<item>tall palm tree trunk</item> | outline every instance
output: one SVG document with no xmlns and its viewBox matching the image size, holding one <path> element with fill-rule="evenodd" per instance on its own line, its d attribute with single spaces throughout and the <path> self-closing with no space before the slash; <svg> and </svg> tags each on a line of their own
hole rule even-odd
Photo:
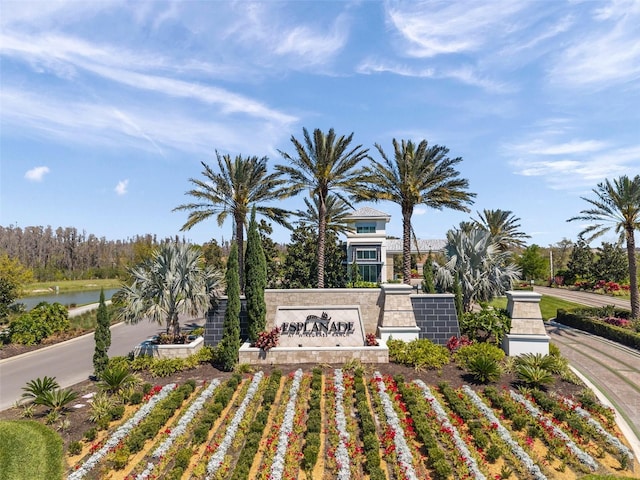
<svg viewBox="0 0 640 480">
<path fill-rule="evenodd" d="M 403 277 L 403 283 L 410 285 L 411 283 L 411 225 L 412 209 L 404 207 L 403 210 Z"/>
<path fill-rule="evenodd" d="M 326 231 L 326 205 L 324 197 L 320 196 L 319 203 L 319 217 L 318 246 L 317 255 L 318 263 L 317 270 L 317 288 L 324 288 L 325 264 L 325 253 Z"/>
<path fill-rule="evenodd" d="M 180 332 L 179 316 L 177 311 L 169 313 L 169 321 L 167 322 L 167 326 L 168 334 L 172 336 L 173 339 L 175 339 L 179 336 Z"/>
<path fill-rule="evenodd" d="M 626 229 L 627 250 L 629 270 L 630 280 L 630 292 L 631 314 L 633 319 L 640 319 L 640 301 L 638 288 L 637 267 L 635 249 L 634 229 Z"/>
</svg>

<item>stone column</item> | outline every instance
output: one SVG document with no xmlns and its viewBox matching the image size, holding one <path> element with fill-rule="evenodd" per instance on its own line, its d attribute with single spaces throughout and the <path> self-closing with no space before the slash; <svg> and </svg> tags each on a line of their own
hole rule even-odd
<svg viewBox="0 0 640 480">
<path fill-rule="evenodd" d="M 545 355 L 549 353 L 549 337 L 546 332 L 539 305 L 542 294 L 525 291 L 506 291 L 508 301 L 507 308 L 511 321 L 511 330 L 503 339 L 503 349 L 508 356 L 515 356 L 527 353 L 539 353 Z"/>
<path fill-rule="evenodd" d="M 410 341 L 418 338 L 420 330 L 416 323 L 416 321 L 411 300 L 412 286 L 403 284 L 381 284 L 384 305 L 381 319 L 378 328 L 378 336 L 384 345 L 389 337 L 406 341 Z"/>
</svg>

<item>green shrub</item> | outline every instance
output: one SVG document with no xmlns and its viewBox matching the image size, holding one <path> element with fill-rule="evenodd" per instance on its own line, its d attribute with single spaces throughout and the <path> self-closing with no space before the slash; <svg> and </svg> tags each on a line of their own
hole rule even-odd
<svg viewBox="0 0 640 480">
<path fill-rule="evenodd" d="M 143 395 L 143 393 L 139 391 L 135 391 L 130 395 L 129 399 L 129 403 L 132 405 L 138 405 L 142 403 Z"/>
<path fill-rule="evenodd" d="M 496 364 L 503 360 L 505 354 L 502 349 L 493 344 L 484 342 L 486 343 L 474 343 L 470 345 L 466 345 L 459 348 L 453 355 L 454 359 L 462 368 L 469 369 L 471 360 L 477 357 L 487 357 L 495 360 Z"/>
<path fill-rule="evenodd" d="M 479 355 L 473 357 L 470 361 L 468 367 L 469 371 L 476 381 L 483 383 L 494 382 L 500 379 L 501 373 L 500 365 L 494 358 L 488 355 Z"/>
<path fill-rule="evenodd" d="M 150 373 L 154 376 L 159 377 L 164 377 L 172 375 L 183 370 L 184 368 L 184 360 L 179 358 L 165 358 L 163 359 L 156 359 L 152 364 L 149 369 Z"/>
<path fill-rule="evenodd" d="M 125 468 L 129 462 L 129 458 L 131 453 L 127 445 L 123 445 L 117 449 L 113 455 L 112 461 L 114 470 L 121 470 Z"/>
<path fill-rule="evenodd" d="M 450 355 L 446 347 L 435 344 L 427 339 L 417 339 L 406 343 L 401 340 L 397 340 L 389 339 L 387 343 L 390 359 L 395 362 L 413 366 L 417 369 L 437 369 L 449 363 L 450 359 Z"/>
<path fill-rule="evenodd" d="M 146 395 L 150 393 L 153 387 L 154 386 L 150 383 L 147 382 L 142 385 L 142 391 L 143 395 Z"/>
<path fill-rule="evenodd" d="M 29 345 L 39 344 L 43 340 L 53 334 L 66 331 L 70 327 L 67 308 L 58 303 L 50 304 L 42 302 L 28 312 L 22 314 L 9 323 L 9 337 L 11 342 L 20 344 Z"/>
<path fill-rule="evenodd" d="M 467 312 L 460 316 L 460 331 L 462 335 L 466 335 L 471 340 L 481 342 L 485 342 L 490 341 L 496 344 L 500 344 L 504 335 L 510 331 L 511 327 L 511 320 L 506 310 L 502 309 L 497 309 L 483 304 L 480 312 Z"/>
<path fill-rule="evenodd" d="M 493 444 L 485 451 L 486 460 L 490 463 L 495 463 L 500 456 L 501 458 L 502 452 L 501 450 L 497 445 Z"/>
<path fill-rule="evenodd" d="M 182 448 L 176 453 L 175 457 L 175 461 L 174 468 L 180 468 L 183 470 L 187 469 L 188 465 L 193 454 L 193 451 L 189 448 Z"/>
<path fill-rule="evenodd" d="M 119 404 L 112 406 L 109 411 L 110 417 L 111 415 L 112 420 L 118 420 L 122 419 L 123 415 L 124 415 L 125 409 L 124 405 L 120 404 Z"/>
<path fill-rule="evenodd" d="M 556 318 L 556 322 L 594 334 L 639 350 L 640 350 L 640 334 L 624 328 L 608 324 L 590 317 L 590 310 L 585 310 L 569 313 L 562 309 L 558 309 Z M 616 310 L 616 317 L 620 315 Z"/>
<path fill-rule="evenodd" d="M 97 429 L 94 427 L 89 428 L 84 434 L 84 439 L 88 441 L 88 442 L 92 442 L 96 439 L 97 435 Z"/>
<path fill-rule="evenodd" d="M 74 441 L 69 444 L 68 449 L 68 454 L 72 456 L 80 454 L 82 450 L 82 443 L 79 441 Z"/>
<path fill-rule="evenodd" d="M 146 370 L 150 368 L 154 361 L 153 357 L 149 355 L 140 355 L 136 357 L 130 362 L 128 362 L 129 366 L 132 371 L 141 371 Z"/>
</svg>

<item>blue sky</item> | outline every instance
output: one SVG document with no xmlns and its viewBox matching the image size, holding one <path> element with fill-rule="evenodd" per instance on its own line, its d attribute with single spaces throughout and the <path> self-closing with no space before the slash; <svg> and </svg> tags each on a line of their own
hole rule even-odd
<svg viewBox="0 0 640 480">
<path fill-rule="evenodd" d="M 376 159 L 375 142 L 391 153 L 393 137 L 448 146 L 451 157 L 463 157 L 458 169 L 477 195 L 471 214 L 417 208 L 413 218 L 414 229 L 420 238 L 444 238 L 446 231 L 484 209 L 512 210 L 532 242 L 544 246 L 566 237 L 575 240 L 583 224 L 565 221 L 588 206 L 579 196 L 592 196 L 591 189 L 606 178 L 640 174 L 640 1 L 554 1 L 320 2 L 229 2 L 99 1 L 0 1 L 0 159 L 0 225 L 72 227 L 114 240 L 152 232 L 162 238 L 179 234 L 187 214 L 171 209 L 190 200 L 184 193 L 190 188 L 189 178 L 201 178 L 201 161 L 215 166 L 215 152 L 269 157 L 269 166 L 284 162 L 277 150 L 293 153 L 290 137 L 302 138 L 302 129 L 334 128 L 339 135 L 354 132 L 354 143 L 364 145 Z M 183 234 L 195 243 L 231 238 L 231 223 L 219 227 L 213 218 Z M 401 236 L 401 217 L 395 204 L 381 203 L 368 205 L 393 215 L 388 233 Z M 295 211 L 305 206 L 301 196 L 280 204 Z M 290 234 L 277 227 L 273 239 L 287 243 Z"/>
</svg>

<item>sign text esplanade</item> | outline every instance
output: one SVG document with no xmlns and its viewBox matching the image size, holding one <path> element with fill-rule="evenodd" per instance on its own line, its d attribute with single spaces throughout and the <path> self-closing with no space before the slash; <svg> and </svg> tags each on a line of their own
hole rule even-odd
<svg viewBox="0 0 640 480">
<path fill-rule="evenodd" d="M 304 322 L 299 322 L 291 323 L 283 322 L 280 327 L 281 334 L 291 336 L 297 335 L 300 336 L 324 337 L 329 336 L 343 336 L 350 335 L 355 333 L 355 326 L 353 322 L 332 321 L 331 317 L 328 316 L 327 312 L 322 312 L 321 317 L 313 314 L 307 316 Z"/>
<path fill-rule="evenodd" d="M 359 305 L 326 305 L 324 306 L 280 306 L 277 310 L 275 321 L 281 332 L 279 346 L 284 347 L 360 347 L 364 345 L 364 332 Z"/>
</svg>

